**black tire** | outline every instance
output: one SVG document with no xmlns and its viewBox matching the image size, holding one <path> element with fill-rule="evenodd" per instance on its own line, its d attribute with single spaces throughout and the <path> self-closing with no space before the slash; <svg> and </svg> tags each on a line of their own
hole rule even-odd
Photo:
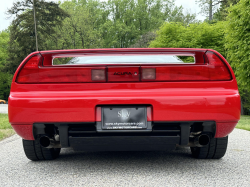
<svg viewBox="0 0 250 187">
<path fill-rule="evenodd" d="M 4 104 L 4 102 L 0 102 L 0 104 Z"/>
<path fill-rule="evenodd" d="M 222 158 L 225 154 L 227 149 L 228 139 L 228 135 L 227 137 L 219 138 L 212 138 L 207 146 L 201 147 L 191 147 L 191 150 L 193 157 L 201 159 L 218 159 Z"/>
<path fill-rule="evenodd" d="M 40 145 L 38 140 L 33 140 L 35 141 L 29 140 L 24 140 L 23 138 L 23 146 L 25 154 L 27 158 L 33 161 L 44 160 L 51 160 L 55 159 L 59 156 L 61 148 L 45 148 Z"/>
</svg>

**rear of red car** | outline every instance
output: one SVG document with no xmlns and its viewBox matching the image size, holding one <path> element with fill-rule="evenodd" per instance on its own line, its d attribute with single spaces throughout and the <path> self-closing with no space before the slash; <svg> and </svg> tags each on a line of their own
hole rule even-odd
<svg viewBox="0 0 250 187">
<path fill-rule="evenodd" d="M 27 157 L 32 160 L 54 159 L 58 156 L 61 148 L 71 147 L 76 150 L 91 151 L 121 151 L 125 150 L 132 151 L 173 149 L 178 145 L 191 147 L 192 154 L 198 158 L 220 158 L 224 156 L 227 146 L 227 136 L 234 128 L 240 118 L 240 98 L 234 73 L 225 59 L 217 51 L 204 49 L 94 49 L 90 50 L 70 50 L 44 51 L 32 53 L 21 63 L 14 76 L 9 99 L 9 121 L 15 130 L 23 139 L 24 149 Z"/>
</svg>

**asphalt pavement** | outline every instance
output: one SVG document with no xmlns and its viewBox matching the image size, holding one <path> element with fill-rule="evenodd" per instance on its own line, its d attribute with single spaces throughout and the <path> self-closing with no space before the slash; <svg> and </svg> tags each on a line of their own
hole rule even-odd
<svg viewBox="0 0 250 187">
<path fill-rule="evenodd" d="M 86 152 L 75 152 L 70 149 L 62 149 L 60 157 L 52 161 L 42 161 L 34 162 L 27 159 L 23 151 L 21 139 L 17 134 L 0 142 L 0 186 L 89 186 L 169 186 L 250 186 L 250 132 L 242 130 L 236 129 L 229 137 L 229 144 L 227 153 L 221 160 L 200 160 L 192 158 L 189 148 L 179 148 L 175 151 L 163 152 Z"/>
<path fill-rule="evenodd" d="M 8 104 L 0 104 L 0 113 L 8 113 Z"/>
</svg>

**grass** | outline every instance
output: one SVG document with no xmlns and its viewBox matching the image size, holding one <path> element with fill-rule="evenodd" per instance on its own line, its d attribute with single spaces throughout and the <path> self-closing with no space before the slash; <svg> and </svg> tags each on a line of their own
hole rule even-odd
<svg viewBox="0 0 250 187">
<path fill-rule="evenodd" d="M 240 120 L 237 125 L 236 128 L 250 131 L 250 116 L 242 115 Z"/>
<path fill-rule="evenodd" d="M 1 114 L 0 112 L 0 140 L 1 140 L 10 136 L 14 134 L 15 134 L 15 133 L 8 120 L 8 114 Z"/>
<path fill-rule="evenodd" d="M 5 138 L 9 137 L 14 134 L 15 134 L 15 133 L 8 120 L 8 114 L 1 114 L 0 112 L 0 140 L 1 140 Z M 236 128 L 250 131 L 250 116 L 242 115 L 240 120 L 236 127 Z"/>
</svg>

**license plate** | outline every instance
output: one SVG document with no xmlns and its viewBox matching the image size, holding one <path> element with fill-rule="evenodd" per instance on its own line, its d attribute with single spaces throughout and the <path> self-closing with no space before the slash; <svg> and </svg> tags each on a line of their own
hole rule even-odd
<svg viewBox="0 0 250 187">
<path fill-rule="evenodd" d="M 147 127 L 147 118 L 146 107 L 102 107 L 102 129 L 111 130 L 127 130 L 146 129 Z"/>
</svg>

